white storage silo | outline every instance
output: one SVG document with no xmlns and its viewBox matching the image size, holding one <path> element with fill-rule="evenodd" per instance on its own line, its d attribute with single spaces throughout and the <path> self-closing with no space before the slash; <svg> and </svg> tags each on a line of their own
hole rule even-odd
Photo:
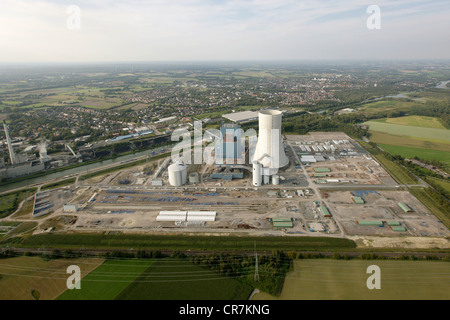
<svg viewBox="0 0 450 320">
<path fill-rule="evenodd" d="M 194 184 L 198 183 L 199 181 L 199 174 L 196 172 L 194 172 L 189 174 L 189 183 Z"/>
<path fill-rule="evenodd" d="M 168 167 L 169 179 L 169 181 L 170 185 L 175 186 L 180 186 L 186 184 L 187 178 L 187 170 L 185 165 L 179 162 L 173 164 Z"/>
<path fill-rule="evenodd" d="M 262 180 L 262 165 L 257 162 L 258 161 L 253 161 L 253 185 L 257 187 L 261 186 Z"/>
<path fill-rule="evenodd" d="M 272 178 L 272 184 L 275 185 L 279 185 L 279 176 L 277 175 L 273 175 Z"/>
</svg>

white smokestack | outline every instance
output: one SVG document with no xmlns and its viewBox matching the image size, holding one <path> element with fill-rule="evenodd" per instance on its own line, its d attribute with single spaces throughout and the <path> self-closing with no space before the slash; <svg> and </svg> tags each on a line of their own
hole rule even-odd
<svg viewBox="0 0 450 320">
<path fill-rule="evenodd" d="M 5 120 L 3 120 L 3 125 L 7 141 L 8 148 L 10 157 L 11 164 L 14 165 L 15 165 L 17 161 L 16 162 L 16 157 L 14 153 L 13 146 L 12 148 L 11 140 L 10 138 L 8 129 Z"/>
</svg>

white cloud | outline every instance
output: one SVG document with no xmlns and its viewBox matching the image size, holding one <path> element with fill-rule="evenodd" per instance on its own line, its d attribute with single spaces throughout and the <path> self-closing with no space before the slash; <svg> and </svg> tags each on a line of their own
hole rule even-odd
<svg viewBox="0 0 450 320">
<path fill-rule="evenodd" d="M 1 0 L 0 5 L 0 61 L 88 61 L 151 60 L 213 60 L 288 59 L 401 58 L 449 58 L 450 46 L 444 39 L 448 38 L 449 23 L 447 17 L 450 10 L 444 1 L 415 0 L 377 1 L 382 10 L 382 29 L 369 31 L 366 27 L 367 14 L 365 10 L 372 1 L 348 0 L 344 1 L 294 0 L 225 0 L 219 1 L 197 0 L 130 0 L 125 2 L 116 0 L 72 1 L 81 7 L 81 30 L 68 30 L 66 26 L 68 1 L 64 4 L 59 1 Z"/>
</svg>

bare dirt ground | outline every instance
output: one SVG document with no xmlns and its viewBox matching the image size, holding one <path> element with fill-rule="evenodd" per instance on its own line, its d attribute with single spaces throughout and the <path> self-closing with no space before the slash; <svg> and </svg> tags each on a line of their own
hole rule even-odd
<svg viewBox="0 0 450 320">
<path fill-rule="evenodd" d="M 358 248 L 394 248 L 417 249 L 450 249 L 450 242 L 448 238 L 415 237 L 384 237 L 362 236 L 355 236 L 351 237 L 348 237 L 356 243 Z"/>
</svg>

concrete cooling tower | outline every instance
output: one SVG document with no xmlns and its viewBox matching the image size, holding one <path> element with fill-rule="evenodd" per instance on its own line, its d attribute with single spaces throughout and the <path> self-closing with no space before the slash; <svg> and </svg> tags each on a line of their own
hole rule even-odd
<svg viewBox="0 0 450 320">
<path fill-rule="evenodd" d="M 261 175 L 262 176 L 253 177 L 253 185 L 258 186 L 263 180 L 265 185 L 269 182 L 269 177 L 277 173 L 278 169 L 286 166 L 290 163 L 284 151 L 284 147 L 282 141 L 281 130 L 282 116 L 282 112 L 275 110 L 261 110 L 259 113 L 259 132 L 258 139 L 254 155 L 252 161 L 254 168 L 253 174 Z M 261 167 L 257 166 L 258 163 Z"/>
</svg>

